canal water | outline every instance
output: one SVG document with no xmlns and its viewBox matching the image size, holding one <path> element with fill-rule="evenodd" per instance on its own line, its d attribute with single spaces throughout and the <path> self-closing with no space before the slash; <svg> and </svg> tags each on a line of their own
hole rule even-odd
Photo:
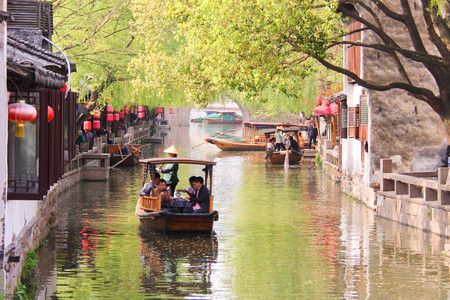
<svg viewBox="0 0 450 300">
<path fill-rule="evenodd" d="M 234 128 L 210 127 L 194 124 L 189 127 L 172 129 L 160 147 L 150 148 L 150 154 L 159 155 L 165 146 L 176 144 L 182 156 L 215 160 L 214 184 L 215 208 L 219 211 L 220 217 L 211 236 L 148 234 L 141 233 L 134 212 L 138 193 L 142 185 L 141 168 L 120 169 L 112 170 L 109 182 L 83 182 L 72 188 L 62 196 L 58 203 L 57 223 L 39 254 L 37 281 L 39 299 L 152 299 L 157 298 L 222 299 L 330 299 L 338 298 L 355 299 L 447 299 L 450 279 L 447 259 L 442 253 L 446 240 L 434 235 L 376 218 L 371 210 L 341 193 L 339 185 L 326 177 L 315 165 L 313 161 L 305 161 L 299 166 L 286 170 L 282 167 L 265 164 L 262 153 L 225 153 L 208 144 L 202 144 L 203 138 L 212 132 Z M 180 187 L 186 185 L 188 176 L 202 174 L 199 168 L 181 167 L 179 175 L 182 180 Z"/>
</svg>

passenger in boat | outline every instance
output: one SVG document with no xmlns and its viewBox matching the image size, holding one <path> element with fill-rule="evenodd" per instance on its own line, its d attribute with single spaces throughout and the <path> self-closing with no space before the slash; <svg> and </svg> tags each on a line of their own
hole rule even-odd
<svg viewBox="0 0 450 300">
<path fill-rule="evenodd" d="M 276 140 L 275 147 L 275 151 L 278 151 L 283 150 L 284 146 L 283 145 L 283 134 L 279 126 L 278 128 L 277 126 L 274 136 Z"/>
<path fill-rule="evenodd" d="M 130 150 L 127 144 L 120 143 L 119 148 L 120 146 L 122 156 L 126 156 L 130 154 Z"/>
<path fill-rule="evenodd" d="M 167 208 L 169 205 L 170 198 L 171 194 L 170 187 L 169 187 L 164 179 L 160 179 L 160 181 L 158 186 L 156 189 L 152 189 L 152 196 L 161 196 L 162 204 L 161 206 Z"/>
<path fill-rule="evenodd" d="M 183 189 L 176 190 L 179 192 L 183 192 L 188 194 L 189 198 L 191 198 L 195 195 L 194 182 L 194 180 L 198 177 L 194 176 L 192 176 L 189 178 L 189 182 L 190 186 L 183 190 Z"/>
<path fill-rule="evenodd" d="M 140 196 L 149 196 L 151 195 L 153 190 L 158 188 L 160 181 L 160 175 L 158 172 L 154 172 L 151 177 L 151 181 L 145 185 L 142 189 L 140 193 Z"/>
<path fill-rule="evenodd" d="M 167 183 L 171 190 L 171 196 L 173 196 L 176 189 L 176 187 L 179 181 L 177 173 L 178 171 L 178 164 L 176 163 L 174 164 L 167 164 L 162 167 L 161 172 L 162 173 L 164 174 L 163 177 Z M 164 150 L 164 153 L 168 153 L 170 157 L 177 157 L 178 153 L 177 149 L 173 146 L 170 147 Z"/>
<path fill-rule="evenodd" d="M 196 177 L 193 186 L 195 190 L 195 193 L 191 199 L 190 198 L 192 212 L 195 213 L 208 213 L 209 211 L 210 192 L 208 188 L 204 186 L 204 181 L 202 177 Z M 184 212 L 190 212 L 189 210 L 185 209 Z"/>
<path fill-rule="evenodd" d="M 292 150 L 297 151 L 295 152 L 299 152 L 299 146 L 297 142 L 294 138 L 292 134 L 291 134 L 289 138 L 290 143 Z"/>
<path fill-rule="evenodd" d="M 272 137 L 267 144 L 265 152 L 265 159 L 269 159 L 272 155 L 275 150 L 275 145 L 276 141 L 275 137 Z"/>
<path fill-rule="evenodd" d="M 286 132 L 284 135 L 283 139 L 285 148 L 287 150 L 291 148 L 291 144 L 289 134 Z"/>
</svg>

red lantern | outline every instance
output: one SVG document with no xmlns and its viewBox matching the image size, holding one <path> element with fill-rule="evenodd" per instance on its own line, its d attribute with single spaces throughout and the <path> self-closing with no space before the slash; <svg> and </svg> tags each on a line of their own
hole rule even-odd
<svg viewBox="0 0 450 300">
<path fill-rule="evenodd" d="M 142 106 L 138 106 L 138 114 L 140 112 L 144 112 L 144 107 Z"/>
<path fill-rule="evenodd" d="M 83 127 L 85 131 L 89 131 L 92 130 L 92 123 L 89 121 L 84 121 L 83 126 Z"/>
<path fill-rule="evenodd" d="M 59 91 L 65 93 L 67 90 L 67 86 L 65 82 L 62 87 L 58 90 L 61 90 Z"/>
<path fill-rule="evenodd" d="M 52 107 L 48 106 L 48 111 L 47 118 L 48 122 L 51 122 L 54 118 L 54 109 L 53 111 Z"/>
<path fill-rule="evenodd" d="M 164 108 L 160 107 L 159 107 L 155 110 L 155 114 L 158 115 L 164 112 Z"/>
<path fill-rule="evenodd" d="M 106 109 L 107 113 L 113 113 L 113 109 L 111 105 L 107 104 L 109 105 L 106 105 Z"/>
<path fill-rule="evenodd" d="M 120 114 L 118 113 L 114 113 L 114 121 L 119 121 L 120 117 Z"/>
<path fill-rule="evenodd" d="M 111 122 L 114 121 L 114 117 L 113 114 L 109 113 L 107 115 L 107 122 Z"/>
<path fill-rule="evenodd" d="M 124 119 L 124 112 L 122 111 L 119 112 L 119 117 L 120 119 Z"/>
<path fill-rule="evenodd" d="M 31 105 L 26 104 L 24 100 L 21 100 L 17 103 L 13 103 L 8 105 L 8 120 L 17 123 L 15 130 L 15 136 L 19 138 L 24 138 L 24 124 L 30 122 L 34 121 L 37 117 L 37 111 L 35 107 Z"/>
<path fill-rule="evenodd" d="M 138 118 L 141 119 L 143 119 L 145 115 L 144 112 L 139 112 L 138 114 Z"/>
<path fill-rule="evenodd" d="M 93 123 L 93 128 L 96 130 L 100 129 L 101 125 L 101 122 L 98 120 L 94 120 Z"/>
<path fill-rule="evenodd" d="M 322 104 L 322 99 L 320 96 L 316 98 L 316 105 L 319 106 Z"/>
<path fill-rule="evenodd" d="M 129 112 L 129 110 L 126 106 L 123 110 L 123 111 L 126 116 Z"/>
<path fill-rule="evenodd" d="M 170 108 L 169 113 L 170 114 L 174 114 L 175 112 L 176 111 L 172 108 Z"/>
</svg>

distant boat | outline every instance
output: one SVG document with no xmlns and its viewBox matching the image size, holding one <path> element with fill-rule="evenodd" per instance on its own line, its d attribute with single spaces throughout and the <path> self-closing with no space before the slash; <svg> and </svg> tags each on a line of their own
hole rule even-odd
<svg viewBox="0 0 450 300">
<path fill-rule="evenodd" d="M 280 164 L 280 165 L 284 164 L 285 160 L 286 150 L 281 150 L 283 151 L 279 151 L 275 152 L 271 155 L 269 159 L 272 164 Z M 294 165 L 299 163 L 302 157 L 302 153 L 293 150 L 289 150 L 289 165 Z"/>
<path fill-rule="evenodd" d="M 242 137 L 221 133 L 217 133 L 212 135 L 206 139 L 207 142 L 215 145 L 219 148 L 226 151 L 264 151 L 267 143 L 272 134 L 266 132 L 274 132 L 275 128 L 281 126 L 284 128 L 288 128 L 296 125 L 285 123 L 261 122 L 244 122 L 244 133 Z"/>
<path fill-rule="evenodd" d="M 131 166 L 135 165 L 139 163 L 139 159 L 141 155 L 141 151 L 142 145 L 138 144 L 127 144 L 130 153 L 126 154 L 122 153 L 120 144 L 109 144 L 108 147 L 108 153 L 110 153 L 110 166 Z"/>
<path fill-rule="evenodd" d="M 218 124 L 242 124 L 243 120 L 242 117 L 234 112 L 210 112 L 207 116 L 194 119 L 191 119 L 191 122 L 197 123 Z"/>
</svg>

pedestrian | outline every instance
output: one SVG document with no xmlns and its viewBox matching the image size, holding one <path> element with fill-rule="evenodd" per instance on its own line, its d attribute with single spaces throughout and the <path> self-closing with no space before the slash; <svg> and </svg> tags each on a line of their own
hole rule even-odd
<svg viewBox="0 0 450 300">
<path fill-rule="evenodd" d="M 314 122 L 311 126 L 313 127 L 309 130 L 308 136 L 309 134 L 309 143 L 308 147 L 309 149 L 313 149 L 313 148 L 317 142 L 316 139 L 317 139 L 318 131 L 316 126 Z"/>
</svg>

